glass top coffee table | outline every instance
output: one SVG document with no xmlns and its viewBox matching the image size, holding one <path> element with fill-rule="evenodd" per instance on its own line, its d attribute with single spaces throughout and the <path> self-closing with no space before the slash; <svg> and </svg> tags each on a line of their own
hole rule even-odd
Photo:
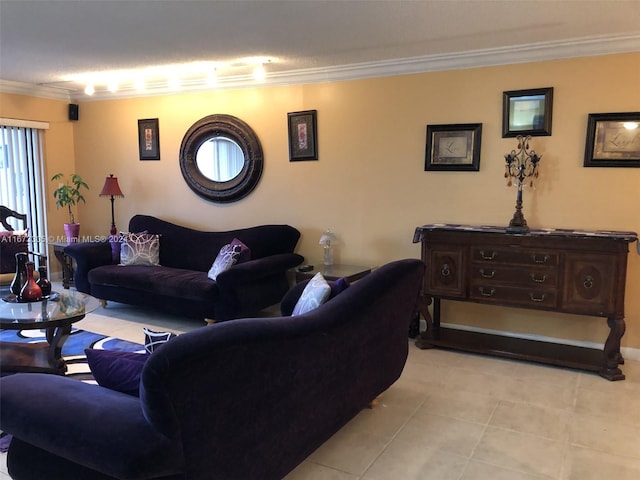
<svg viewBox="0 0 640 480">
<path fill-rule="evenodd" d="M 70 334 L 72 324 L 84 318 L 85 314 L 91 312 L 99 306 L 99 301 L 93 297 L 76 291 L 68 290 L 61 292 L 53 292 L 50 298 L 35 302 L 21 303 L 17 302 L 7 289 L 0 289 L 0 329 L 9 330 L 44 330 L 47 342 L 28 343 L 10 342 L 0 342 L 0 372 L 5 373 L 11 372 L 50 373 L 64 375 L 67 368 L 62 356 L 62 347 Z"/>
</svg>

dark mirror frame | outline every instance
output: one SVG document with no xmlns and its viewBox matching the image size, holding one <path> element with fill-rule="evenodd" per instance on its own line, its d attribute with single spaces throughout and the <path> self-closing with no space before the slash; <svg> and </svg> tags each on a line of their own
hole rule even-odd
<svg viewBox="0 0 640 480">
<path fill-rule="evenodd" d="M 519 135 L 525 136 L 550 136 L 552 131 L 553 87 L 535 89 L 508 91 L 503 92 L 503 138 L 516 137 Z M 531 119 L 532 129 L 514 129 L 511 114 L 511 104 L 520 101 L 531 101 L 526 98 L 532 96 L 542 96 L 543 100 L 539 101 L 543 104 L 544 111 L 537 123 L 535 118 Z"/>
<path fill-rule="evenodd" d="M 263 169 L 263 154 L 261 145 L 257 136 L 251 127 L 240 119 L 231 115 L 221 114 L 215 114 L 200 119 L 189 128 L 182 141 L 180 149 L 180 166 L 183 177 L 190 188 L 198 195 L 208 200 L 218 203 L 230 203 L 241 199 L 247 195 L 258 185 Z M 231 180 L 223 182 L 214 181 L 203 175 L 196 165 L 196 155 L 201 145 L 210 139 L 216 137 L 224 137 L 229 138 L 236 142 L 243 151 L 245 162 L 243 167 L 239 174 Z"/>
</svg>

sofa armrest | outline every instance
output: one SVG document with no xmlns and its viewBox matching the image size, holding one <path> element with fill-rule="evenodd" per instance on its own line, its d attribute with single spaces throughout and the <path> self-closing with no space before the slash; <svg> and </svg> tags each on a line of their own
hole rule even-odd
<svg viewBox="0 0 640 480">
<path fill-rule="evenodd" d="M 111 246 L 109 242 L 105 241 L 103 242 L 86 242 L 71 244 L 64 248 L 64 253 L 74 259 L 76 264 L 74 279 L 74 284 L 77 290 L 84 293 L 90 294 L 90 286 L 88 278 L 88 274 L 91 269 L 99 266 L 112 264 L 112 257 Z"/>
<path fill-rule="evenodd" d="M 252 283 L 259 279 L 271 276 L 275 274 L 284 273 L 288 270 L 300 264 L 304 261 L 304 257 L 298 254 L 291 253 L 279 254 L 253 260 L 235 265 L 229 269 L 219 274 L 216 281 L 218 284 L 227 286 L 235 284 Z"/>
<path fill-rule="evenodd" d="M 143 414 L 139 398 L 62 376 L 30 373 L 7 376 L 0 379 L 0 429 L 25 442 L 56 455 L 117 478 L 133 478 L 134 472 L 151 472 L 150 478 L 159 478 L 183 471 L 182 445 L 179 438 L 167 438 L 149 423 Z M 172 411 L 163 413 L 170 417 Z"/>
</svg>

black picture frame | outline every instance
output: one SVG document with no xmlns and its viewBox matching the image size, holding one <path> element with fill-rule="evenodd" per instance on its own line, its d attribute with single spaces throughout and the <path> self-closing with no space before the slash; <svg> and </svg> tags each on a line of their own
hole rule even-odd
<svg viewBox="0 0 640 480">
<path fill-rule="evenodd" d="M 640 112 L 623 112 L 621 113 L 601 113 L 588 115 L 585 150 L 584 167 L 640 167 Z"/>
<path fill-rule="evenodd" d="M 515 137 L 519 135 L 525 136 L 551 136 L 552 130 L 553 87 L 545 87 L 536 89 L 505 91 L 503 95 L 503 138 Z"/>
<path fill-rule="evenodd" d="M 138 131 L 139 153 L 139 158 L 141 161 L 146 160 L 160 160 L 159 137 L 159 121 L 156 117 L 152 119 L 142 119 L 138 120 Z"/>
<path fill-rule="evenodd" d="M 473 123 L 469 124 L 459 124 L 427 125 L 426 137 L 425 171 L 479 171 L 482 128 L 482 123 Z"/>
<path fill-rule="evenodd" d="M 306 111 L 292 112 L 288 113 L 289 158 L 291 162 L 295 161 L 318 160 L 317 133 L 317 110 L 308 110 Z"/>
</svg>

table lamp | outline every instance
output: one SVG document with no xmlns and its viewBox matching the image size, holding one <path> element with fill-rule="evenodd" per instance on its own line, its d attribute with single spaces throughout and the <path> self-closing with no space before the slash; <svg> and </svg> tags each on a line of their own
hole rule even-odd
<svg viewBox="0 0 640 480">
<path fill-rule="evenodd" d="M 328 229 L 323 232 L 318 243 L 324 246 L 323 261 L 324 265 L 333 265 L 333 246 L 337 241 L 335 234 Z"/>
<path fill-rule="evenodd" d="M 101 192 L 100 192 L 99 196 L 110 196 L 111 204 L 111 216 L 112 218 L 110 234 L 114 236 L 117 232 L 114 216 L 114 197 L 124 197 L 124 196 L 118 184 L 118 179 L 111 174 L 106 179 L 104 185 Z"/>
</svg>

